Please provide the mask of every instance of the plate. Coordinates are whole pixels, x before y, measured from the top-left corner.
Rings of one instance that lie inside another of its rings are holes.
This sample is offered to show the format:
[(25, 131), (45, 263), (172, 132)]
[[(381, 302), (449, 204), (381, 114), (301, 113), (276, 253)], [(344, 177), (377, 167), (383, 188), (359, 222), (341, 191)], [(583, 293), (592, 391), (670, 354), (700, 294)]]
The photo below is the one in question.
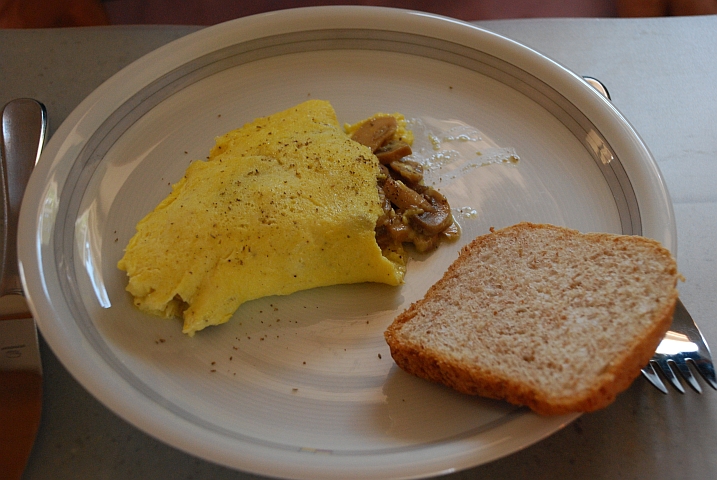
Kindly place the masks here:
[[(367, 7), (320, 7), (276, 12), (237, 20), (201, 30), (150, 53), (113, 76), (80, 104), (52, 137), (31, 179), (21, 211), (19, 252), (26, 290), (41, 331), (60, 360), (86, 389), (121, 417), (164, 442), (199, 457), (245, 471), (285, 478), (416, 478), (464, 469), (505, 456), (549, 436), (577, 416), (544, 417), (500, 402), (465, 396), (405, 374), (393, 364), (382, 333), (394, 316), (423, 295), (456, 257), (459, 249), (477, 235), (524, 220), (553, 223), (577, 229), (651, 236), (675, 251), (675, 224), (668, 192), (649, 151), (623, 116), (578, 76), (526, 46), (462, 22), (417, 12)], [(342, 122), (351, 123), (379, 112), (401, 112), (409, 119), (416, 136), (416, 156), (427, 165), (427, 178), (447, 196), (462, 228), (462, 237), (410, 262), (405, 284), (399, 287), (371, 284), (335, 286), (253, 301), (242, 306), (228, 324), (203, 331), (191, 339), (181, 334), (179, 321), (148, 317), (136, 311), (124, 289), (127, 278), (115, 267), (138, 221), (164, 198), (192, 160), (205, 158), (215, 137), (254, 118), (284, 109), (310, 98), (330, 100)]]

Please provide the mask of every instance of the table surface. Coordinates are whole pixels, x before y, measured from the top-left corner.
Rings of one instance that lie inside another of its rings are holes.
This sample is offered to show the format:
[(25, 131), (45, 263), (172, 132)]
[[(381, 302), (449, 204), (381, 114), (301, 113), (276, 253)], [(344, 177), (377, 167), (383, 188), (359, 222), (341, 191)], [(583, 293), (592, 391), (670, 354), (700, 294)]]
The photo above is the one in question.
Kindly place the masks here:
[[(680, 287), (680, 296), (698, 322), (709, 344), (717, 345), (717, 296), (713, 293), (717, 284), (717, 126), (717, 56), (717, 16), (644, 19), (535, 19), (476, 22), (476, 24), (519, 41), (543, 53), (581, 75), (595, 76), (607, 85), (615, 105), (635, 127), (653, 153), (668, 185), (674, 205), (678, 234), (678, 266), (687, 280)], [(717, 478), (717, 392), (710, 389), (699, 395), (692, 393), (663, 395), (640, 378), (607, 409), (583, 416), (547, 439), (501, 460), (443, 477), (450, 480), (469, 478), (513, 479), (530, 478), (632, 479)], [(232, 470), (198, 459), (155, 440), (112, 413), (84, 390), (43, 343), (42, 353), (45, 376), (42, 425), (24, 478), (57, 480), (83, 478), (124, 479), (254, 479), (262, 477)], [(154, 26), (119, 26), (91, 28), (39, 30), (0, 30), (0, 106), (15, 97), (34, 97), (47, 105), (52, 133), (79, 102), (103, 81), (140, 56), (168, 42), (195, 31), (198, 27)]]

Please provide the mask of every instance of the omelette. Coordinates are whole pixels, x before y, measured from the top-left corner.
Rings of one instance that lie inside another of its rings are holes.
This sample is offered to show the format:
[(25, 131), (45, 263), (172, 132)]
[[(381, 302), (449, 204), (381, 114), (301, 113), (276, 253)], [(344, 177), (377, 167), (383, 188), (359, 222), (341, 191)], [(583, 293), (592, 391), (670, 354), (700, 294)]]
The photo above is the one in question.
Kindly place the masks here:
[(323, 286), (364, 282), (378, 282), (396, 286), (403, 282), (405, 261), (401, 252), (382, 250), (376, 242), (376, 222), (383, 212), (377, 185), (381, 165), (371, 149), (351, 139), (339, 125), (333, 107), (327, 101), (311, 100), (284, 111), (255, 120), (218, 138), (206, 161), (198, 160), (191, 163), (184, 176), (161, 203), (138, 223), (118, 265), (129, 277), (127, 289), (140, 311), (164, 317), (183, 318), (183, 332), (190, 336), (207, 327), (227, 322), (242, 303), (265, 296), (290, 294), (297, 291)]

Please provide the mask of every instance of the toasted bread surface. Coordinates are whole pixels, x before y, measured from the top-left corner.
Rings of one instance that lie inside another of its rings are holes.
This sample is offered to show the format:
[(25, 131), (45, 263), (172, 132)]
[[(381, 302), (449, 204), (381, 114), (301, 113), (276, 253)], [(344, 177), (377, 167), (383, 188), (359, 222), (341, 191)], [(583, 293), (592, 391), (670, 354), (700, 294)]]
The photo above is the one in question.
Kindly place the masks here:
[(459, 391), (524, 405), (541, 414), (558, 414), (593, 411), (608, 406), (619, 393), (627, 388), (647, 363), (670, 325), (678, 294), (676, 284), (679, 277), (676, 262), (670, 252), (656, 241), (642, 237), (599, 233), (583, 233), (562, 227), (525, 222), (480, 236), (461, 250), (458, 258), (424, 297), (398, 316), (384, 334), (395, 361), (403, 370), (423, 378), (442, 383)]

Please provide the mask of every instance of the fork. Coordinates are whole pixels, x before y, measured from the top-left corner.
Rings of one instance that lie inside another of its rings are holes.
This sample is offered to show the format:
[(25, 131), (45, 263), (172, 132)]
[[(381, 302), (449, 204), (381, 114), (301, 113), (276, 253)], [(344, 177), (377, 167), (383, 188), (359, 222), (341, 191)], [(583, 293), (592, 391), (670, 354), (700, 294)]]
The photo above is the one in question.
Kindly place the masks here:
[[(701, 332), (679, 298), (673, 316), (672, 328), (666, 334), (649, 363), (641, 370), (644, 377), (662, 393), (667, 394), (668, 390), (655, 370), (655, 366), (678, 392), (684, 394), (685, 390), (675, 373), (675, 369), (697, 393), (702, 393), (701, 387), (687, 364), (691, 364), (703, 378), (713, 389), (717, 390), (717, 381), (710, 351)], [(594, 77), (584, 76), (584, 80), (606, 98), (611, 101), (610, 95), (604, 84)]]
[(667, 389), (655, 370), (655, 366), (676, 390), (684, 394), (685, 390), (675, 373), (676, 370), (697, 393), (702, 393), (702, 389), (689, 367), (690, 363), (694, 368), (713, 389), (717, 390), (717, 381), (709, 348), (702, 334), (692, 318), (680, 300), (678, 298), (671, 327), (659, 345), (652, 359), (642, 370), (642, 375), (663, 393), (668, 394)]

